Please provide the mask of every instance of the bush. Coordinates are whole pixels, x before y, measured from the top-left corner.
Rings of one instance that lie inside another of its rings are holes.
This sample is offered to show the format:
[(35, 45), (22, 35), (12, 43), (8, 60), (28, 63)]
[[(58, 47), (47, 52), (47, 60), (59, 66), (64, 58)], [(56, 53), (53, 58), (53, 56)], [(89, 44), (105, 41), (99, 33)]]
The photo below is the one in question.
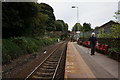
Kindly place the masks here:
[(30, 38), (20, 37), (16, 37), (18, 38), (4, 39), (3, 40), (3, 45), (2, 49), (3, 53), (2, 51), (3, 60), (3, 64), (9, 62), (11, 61), (9, 60), (12, 60), (19, 57), (19, 56), (23, 55), (27, 53), (31, 54), (32, 53), (37, 52), (43, 47), (54, 43), (58, 40), (55, 38)]
[(10, 61), (11, 60), (12, 60), (18, 57), (24, 53), (24, 51), (20, 48), (22, 47), (20, 47), (10, 40), (3, 39), (3, 43), (2, 46), (3, 44), (2, 49), (2, 57), (3, 61), (2, 59), (3, 63), (3, 64)]
[(120, 61), (119, 55), (120, 57), (120, 52), (119, 48), (112, 47), (114, 48), (109, 48), (108, 51), (109, 52), (108, 56), (118, 61)]
[(111, 47), (113, 48), (109, 48), (108, 51), (111, 52), (120, 52), (120, 49), (115, 47)]
[(35, 39), (31, 38), (30, 38), (18, 37), (20, 38), (16, 38), (12, 39), (12, 42), (14, 42), (28, 53), (32, 53), (37, 51), (37, 49), (38, 45), (35, 43)]

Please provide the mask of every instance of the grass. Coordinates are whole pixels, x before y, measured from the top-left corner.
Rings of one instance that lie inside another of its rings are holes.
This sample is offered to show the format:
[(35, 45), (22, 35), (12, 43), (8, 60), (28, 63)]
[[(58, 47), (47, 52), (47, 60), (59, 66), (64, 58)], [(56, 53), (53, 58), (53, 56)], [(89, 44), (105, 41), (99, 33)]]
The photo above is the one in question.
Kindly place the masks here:
[(39, 51), (39, 49), (40, 51), (42, 47), (55, 43), (57, 40), (56, 38), (32, 38), (20, 37), (16, 37), (18, 38), (4, 39), (2, 41), (2, 59), (3, 57), (2, 63), (4, 64), (10, 62), (10, 61), (19, 57), (25, 54), (32, 54)]

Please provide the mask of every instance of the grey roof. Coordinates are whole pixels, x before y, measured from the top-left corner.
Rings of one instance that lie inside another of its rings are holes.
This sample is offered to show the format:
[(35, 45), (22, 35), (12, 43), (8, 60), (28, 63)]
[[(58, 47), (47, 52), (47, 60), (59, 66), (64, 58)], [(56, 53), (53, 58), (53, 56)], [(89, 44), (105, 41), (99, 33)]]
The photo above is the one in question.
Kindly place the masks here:
[(114, 20), (110, 20), (110, 21), (102, 25), (98, 28), (97, 29), (103, 28), (106, 27), (111, 27), (106, 25), (109, 25), (120, 24), (117, 22), (112, 21)]

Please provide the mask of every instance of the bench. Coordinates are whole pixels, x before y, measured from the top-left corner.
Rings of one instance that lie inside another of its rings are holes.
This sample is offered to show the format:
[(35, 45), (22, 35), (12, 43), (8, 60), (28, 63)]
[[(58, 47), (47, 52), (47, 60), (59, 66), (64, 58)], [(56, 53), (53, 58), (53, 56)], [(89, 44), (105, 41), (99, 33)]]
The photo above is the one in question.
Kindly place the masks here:
[(96, 46), (97, 51), (104, 52), (102, 53), (107, 54), (108, 50), (108, 45), (100, 44), (98, 43)]

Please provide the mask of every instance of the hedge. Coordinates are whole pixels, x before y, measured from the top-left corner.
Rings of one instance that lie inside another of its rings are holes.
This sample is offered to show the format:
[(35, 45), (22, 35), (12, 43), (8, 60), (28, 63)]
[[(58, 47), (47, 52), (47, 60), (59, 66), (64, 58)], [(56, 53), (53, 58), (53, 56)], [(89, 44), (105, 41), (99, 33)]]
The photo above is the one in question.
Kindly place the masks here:
[[(107, 56), (108, 56), (116, 60), (120, 61), (120, 57), (119, 59), (120, 53), (120, 47), (119, 49), (120, 45), (120, 38), (98, 38), (98, 43), (108, 45), (109, 49), (108, 47), (108, 51)], [(82, 38), (79, 40), (83, 41), (81, 42), (88, 41), (88, 38), (84, 38), (83, 40)]]

